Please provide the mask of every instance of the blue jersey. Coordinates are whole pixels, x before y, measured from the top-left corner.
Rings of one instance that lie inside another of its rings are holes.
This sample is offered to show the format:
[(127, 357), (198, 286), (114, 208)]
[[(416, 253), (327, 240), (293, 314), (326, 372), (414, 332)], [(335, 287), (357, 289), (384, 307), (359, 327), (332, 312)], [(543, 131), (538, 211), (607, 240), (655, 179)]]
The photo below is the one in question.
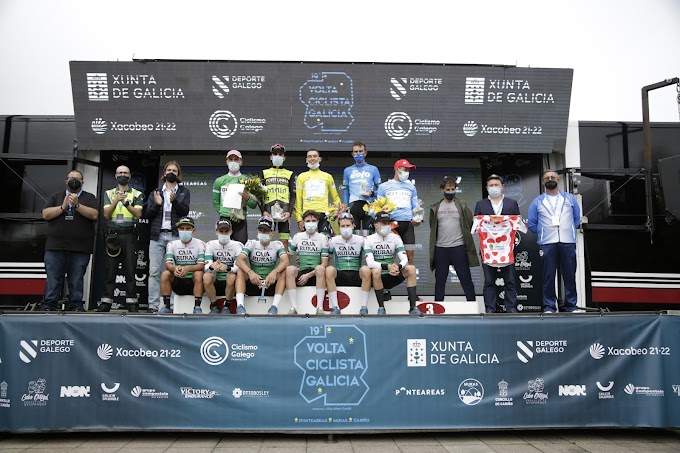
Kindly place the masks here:
[(377, 198), (386, 198), (392, 202), (397, 208), (390, 213), (392, 220), (399, 221), (410, 221), (413, 217), (413, 211), (416, 207), (418, 198), (415, 186), (410, 182), (400, 182), (390, 179), (378, 187)]
[(367, 163), (360, 166), (355, 164), (349, 167), (345, 168), (343, 175), (343, 183), (342, 200), (345, 205), (358, 200), (369, 201), (373, 201), (373, 196), (366, 196), (361, 193), (372, 193), (375, 187), (381, 183), (381, 179), (379, 171), (376, 167)]

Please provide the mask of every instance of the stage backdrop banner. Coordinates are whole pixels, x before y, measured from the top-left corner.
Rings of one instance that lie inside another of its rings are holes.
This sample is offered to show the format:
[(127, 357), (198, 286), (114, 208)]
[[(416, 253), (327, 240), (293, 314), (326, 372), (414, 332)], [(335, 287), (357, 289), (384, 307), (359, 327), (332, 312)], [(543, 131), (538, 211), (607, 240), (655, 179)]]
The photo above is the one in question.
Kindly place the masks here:
[(324, 151), (345, 150), (357, 139), (362, 139), (374, 150), (397, 152), (478, 152), (548, 153), (563, 149), (566, 138), (573, 70), (469, 65), (341, 63), (150, 61), (118, 62), (74, 62), (70, 63), (77, 136), (80, 149), (112, 150), (203, 151), (237, 148), (244, 150), (268, 150), (272, 143), (284, 143), (291, 151), (302, 151), (314, 146)]
[(677, 339), (680, 335), (680, 317), (664, 315), (588, 315), (452, 317), (243, 317), (116, 315), (0, 315), (0, 431), (75, 430), (347, 431), (633, 426), (632, 427), (680, 428), (680, 371)]

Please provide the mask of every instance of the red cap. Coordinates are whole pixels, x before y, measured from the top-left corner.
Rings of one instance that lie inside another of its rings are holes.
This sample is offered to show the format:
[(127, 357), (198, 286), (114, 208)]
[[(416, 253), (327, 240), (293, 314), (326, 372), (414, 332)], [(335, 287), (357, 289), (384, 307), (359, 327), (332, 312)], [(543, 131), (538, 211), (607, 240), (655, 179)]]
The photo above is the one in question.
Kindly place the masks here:
[(404, 159), (400, 159), (394, 164), (394, 168), (395, 172), (399, 167), (413, 168), (414, 169), (417, 167), (414, 165), (410, 164), (410, 162), (408, 160)]

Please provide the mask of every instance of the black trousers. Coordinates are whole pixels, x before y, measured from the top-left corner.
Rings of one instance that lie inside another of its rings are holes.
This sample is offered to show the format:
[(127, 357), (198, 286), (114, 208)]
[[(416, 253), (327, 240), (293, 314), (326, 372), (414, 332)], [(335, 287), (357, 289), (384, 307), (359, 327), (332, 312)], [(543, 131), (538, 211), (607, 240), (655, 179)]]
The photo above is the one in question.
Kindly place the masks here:
[[(117, 233), (121, 246), (120, 254), (116, 257), (108, 257), (108, 277), (105, 286), (104, 296), (100, 299), (102, 303), (113, 303), (113, 298), (116, 282), (116, 276), (121, 275), (125, 277), (126, 299), (126, 304), (132, 304), (137, 303), (137, 295), (135, 273), (137, 262), (137, 236), (132, 233)], [(121, 269), (119, 274), (118, 267), (121, 262)]]

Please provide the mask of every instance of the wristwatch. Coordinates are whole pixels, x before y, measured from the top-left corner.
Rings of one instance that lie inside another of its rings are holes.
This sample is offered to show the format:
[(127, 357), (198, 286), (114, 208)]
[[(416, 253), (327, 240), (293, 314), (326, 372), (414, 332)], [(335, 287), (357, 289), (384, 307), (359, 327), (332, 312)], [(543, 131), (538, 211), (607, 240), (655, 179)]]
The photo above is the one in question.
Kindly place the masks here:
[(124, 207), (128, 207), (130, 205), (130, 201), (128, 200), (126, 200), (123, 204)]

